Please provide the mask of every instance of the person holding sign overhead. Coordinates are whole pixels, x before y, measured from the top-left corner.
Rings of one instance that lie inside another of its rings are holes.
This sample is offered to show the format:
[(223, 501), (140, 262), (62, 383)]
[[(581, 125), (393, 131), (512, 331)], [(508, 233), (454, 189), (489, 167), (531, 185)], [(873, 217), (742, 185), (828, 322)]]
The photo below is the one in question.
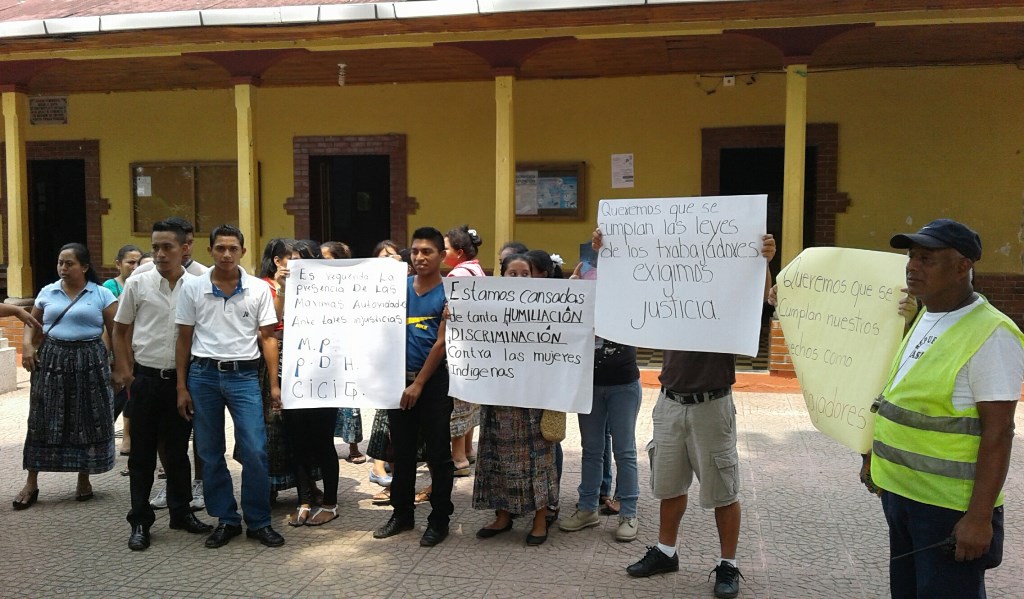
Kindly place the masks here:
[[(736, 559), (741, 519), (735, 412), (731, 388), (735, 381), (735, 356), (731, 354), (665, 350), (663, 357), (663, 367), (659, 379), (663, 386), (653, 413), (653, 439), (648, 445), (651, 468), (651, 485), (654, 496), (660, 500), (659, 543), (648, 550), (644, 558), (626, 568), (629, 576), (642, 577), (678, 570), (677, 540), (679, 525), (687, 506), (688, 490), (695, 474), (700, 482), (700, 505), (706, 509), (714, 509), (720, 544), (720, 556), (716, 561), (714, 595), (720, 599), (738, 596), (740, 573)], [(761, 256), (770, 262), (777, 249), (772, 234), (762, 236)], [(602, 239), (601, 230), (594, 230), (594, 245), (599, 249)], [(771, 287), (771, 274), (766, 270), (764, 298)]]
[(431, 510), (427, 527), (420, 541), (421, 546), (433, 547), (447, 538), (450, 515), (455, 511), (451, 496), (454, 478), (450, 444), (449, 427), (453, 405), (448, 393), (448, 373), (446, 368), (443, 311), (446, 300), (439, 267), (445, 255), (443, 235), (434, 227), (422, 227), (413, 233), (410, 251), (416, 274), (407, 279), (406, 360), (406, 388), (402, 395), (400, 409), (388, 409), (388, 420), (395, 462), (390, 503), (394, 510), (389, 520), (373, 533), (374, 538), (383, 539), (414, 528), (414, 498), (417, 445), (420, 438), (424, 441), (433, 488), (430, 498)]
[(907, 291), (925, 305), (893, 360), (890, 378), (871, 411), (876, 411), (870, 470), (861, 476), (870, 491), (880, 493), (890, 537), (890, 589), (893, 598), (955, 597), (961, 599), (986, 597), (984, 570), (998, 566), (1002, 558), (1004, 514), (1002, 489), (1009, 466), (1014, 429), (1014, 415), (1024, 377), (1024, 335), (1013, 322), (973, 289), (973, 265), (982, 257), (981, 239), (972, 229), (956, 221), (941, 218), (926, 225), (916, 233), (895, 235), (890, 241), (891, 247), (909, 250), (906, 271)]

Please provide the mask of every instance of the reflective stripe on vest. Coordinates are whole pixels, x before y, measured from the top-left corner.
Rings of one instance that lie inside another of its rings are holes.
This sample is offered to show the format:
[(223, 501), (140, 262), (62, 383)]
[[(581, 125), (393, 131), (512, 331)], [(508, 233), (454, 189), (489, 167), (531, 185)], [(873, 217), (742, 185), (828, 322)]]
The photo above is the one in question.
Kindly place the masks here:
[(962, 480), (974, 481), (976, 468), (974, 463), (961, 462), (931, 457), (892, 447), (876, 440), (873, 443), (872, 450), (875, 455), (888, 461), (917, 471)]
[(929, 431), (977, 436), (981, 436), (981, 424), (980, 419), (971, 417), (931, 416), (905, 409), (883, 399), (878, 405), (877, 414), (898, 424), (917, 429)]

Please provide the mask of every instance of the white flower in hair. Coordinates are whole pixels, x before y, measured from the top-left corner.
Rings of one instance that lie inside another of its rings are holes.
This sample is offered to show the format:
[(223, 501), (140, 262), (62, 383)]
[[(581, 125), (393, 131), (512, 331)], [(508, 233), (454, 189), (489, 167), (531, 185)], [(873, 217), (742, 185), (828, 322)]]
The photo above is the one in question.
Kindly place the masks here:
[(551, 254), (550, 256), (553, 263), (559, 266), (563, 266), (564, 265), (564, 261), (559, 254)]
[(476, 230), (471, 228), (472, 229), (468, 229), (467, 232), (471, 237), (477, 237), (478, 235), (477, 231)]

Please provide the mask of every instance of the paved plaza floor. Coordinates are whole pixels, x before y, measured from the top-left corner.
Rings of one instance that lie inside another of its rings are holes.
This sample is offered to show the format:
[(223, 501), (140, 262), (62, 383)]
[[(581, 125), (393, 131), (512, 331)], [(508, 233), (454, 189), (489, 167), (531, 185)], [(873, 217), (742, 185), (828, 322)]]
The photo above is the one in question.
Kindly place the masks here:
[[(483, 542), (473, 535), (493, 514), (471, 508), (473, 478), (457, 479), (451, 537), (436, 548), (426, 549), (418, 545), (427, 509), (418, 509), (418, 530), (385, 540), (374, 540), (370, 532), (387, 520), (390, 508), (373, 506), (369, 498), (380, 489), (367, 481), (371, 465), (341, 462), (340, 518), (323, 527), (290, 528), (284, 524), (295, 494), (284, 491), (274, 509), (274, 527), (287, 538), (286, 546), (272, 550), (242, 536), (219, 550), (205, 549), (202, 537), (167, 529), (167, 511), (158, 512), (151, 549), (138, 553), (127, 550), (128, 479), (119, 475), (128, 458), (119, 457), (114, 471), (93, 477), (94, 501), (74, 502), (75, 474), (40, 473), (40, 501), (28, 511), (13, 512), (9, 502), (24, 484), (21, 456), (27, 416), (28, 392), (24, 372), (18, 391), (0, 397), (0, 556), (0, 597), (366, 597), (511, 597), (713, 597), (708, 575), (719, 552), (713, 514), (692, 504), (681, 525), (679, 573), (643, 579), (628, 578), (623, 568), (640, 558), (657, 537), (657, 502), (649, 496), (649, 462), (641, 452), (640, 537), (633, 543), (615, 542), (616, 517), (602, 516), (602, 525), (571, 534), (552, 529), (546, 545), (525, 547), (528, 522), (517, 521), (513, 532)], [(887, 597), (887, 534), (879, 502), (856, 482), (859, 457), (812, 429), (799, 394), (737, 393), (743, 512), (739, 560), (744, 579), (740, 597), (785, 598)], [(1020, 597), (1024, 572), (1024, 520), (1018, 507), (1024, 500), (1024, 449), (1017, 445), (1007, 485), (1006, 546), (1003, 566), (988, 574), (989, 597)], [(579, 432), (570, 416), (562, 491), (563, 512), (572, 512), (579, 480)], [(649, 438), (655, 391), (646, 389), (636, 435), (641, 450)], [(364, 430), (368, 435), (373, 413), (363, 412)], [(238, 490), (239, 467), (229, 460)], [(1017, 426), (1024, 424), (1024, 410), (1018, 410)], [(347, 447), (338, 440), (340, 455), (347, 456)], [(427, 483), (421, 468), (419, 487)]]

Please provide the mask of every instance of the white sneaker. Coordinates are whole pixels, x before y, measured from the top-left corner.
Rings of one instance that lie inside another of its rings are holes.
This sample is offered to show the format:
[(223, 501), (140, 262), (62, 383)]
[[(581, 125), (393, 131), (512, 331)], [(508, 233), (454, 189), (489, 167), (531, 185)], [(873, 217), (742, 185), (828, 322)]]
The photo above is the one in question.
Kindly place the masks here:
[(194, 480), (192, 487), (192, 491), (193, 498), (190, 504), (191, 511), (197, 511), (205, 509), (204, 490), (203, 480)]
[(150, 500), (150, 504), (153, 509), (163, 509), (167, 508), (166, 485), (154, 498)]
[(618, 525), (615, 537), (617, 541), (624, 542), (629, 542), (636, 539), (638, 531), (638, 517), (628, 517), (620, 516)]
[(578, 531), (589, 527), (596, 526), (601, 522), (596, 511), (587, 511), (577, 510), (568, 518), (558, 520), (559, 527), (562, 531), (571, 532)]

